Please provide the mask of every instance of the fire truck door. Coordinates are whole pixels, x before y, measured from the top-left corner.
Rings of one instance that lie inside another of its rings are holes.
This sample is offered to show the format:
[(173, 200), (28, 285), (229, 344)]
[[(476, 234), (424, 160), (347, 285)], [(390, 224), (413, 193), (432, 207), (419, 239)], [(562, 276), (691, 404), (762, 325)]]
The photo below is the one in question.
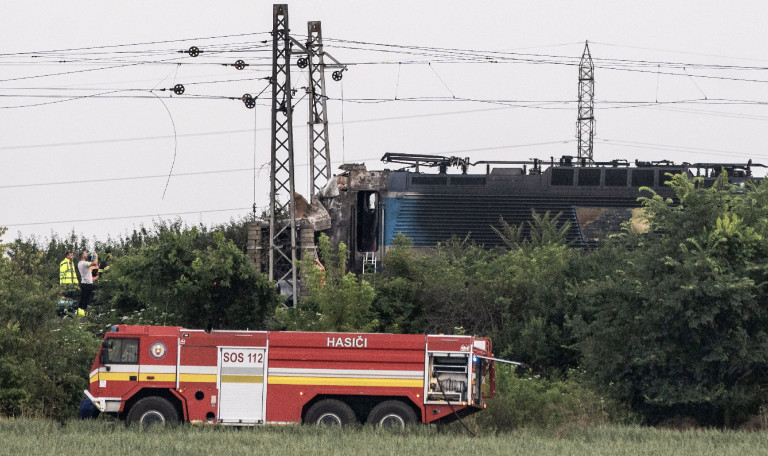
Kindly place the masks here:
[(237, 347), (220, 347), (218, 361), (219, 415), (218, 422), (223, 423), (258, 423), (264, 421), (264, 370), (265, 348)]

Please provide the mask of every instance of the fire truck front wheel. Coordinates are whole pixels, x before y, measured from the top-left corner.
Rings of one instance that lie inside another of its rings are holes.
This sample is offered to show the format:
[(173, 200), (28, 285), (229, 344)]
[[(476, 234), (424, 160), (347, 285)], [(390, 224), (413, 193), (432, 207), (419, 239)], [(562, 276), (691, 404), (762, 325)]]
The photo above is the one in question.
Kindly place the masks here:
[(417, 417), (415, 412), (410, 406), (399, 400), (389, 400), (380, 403), (372, 409), (367, 418), (367, 423), (375, 426), (397, 428), (403, 428), (407, 425), (417, 422)]
[(357, 419), (355, 413), (347, 404), (339, 400), (333, 399), (326, 399), (318, 402), (309, 408), (305, 416), (304, 422), (308, 424), (312, 424), (338, 426), (347, 426), (357, 424)]
[(166, 399), (159, 397), (147, 397), (138, 401), (133, 405), (128, 413), (126, 420), (128, 425), (137, 424), (141, 426), (157, 425), (164, 426), (177, 424), (179, 419), (177, 411), (171, 403)]

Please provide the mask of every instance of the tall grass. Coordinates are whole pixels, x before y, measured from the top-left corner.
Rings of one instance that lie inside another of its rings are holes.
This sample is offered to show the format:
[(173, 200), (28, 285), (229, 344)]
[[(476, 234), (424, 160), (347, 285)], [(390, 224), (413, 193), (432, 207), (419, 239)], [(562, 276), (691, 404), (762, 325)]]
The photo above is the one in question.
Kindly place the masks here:
[(111, 456), (144, 454), (173, 455), (252, 455), (256, 454), (367, 455), (599, 455), (699, 455), (737, 456), (764, 455), (768, 446), (768, 434), (711, 430), (676, 431), (630, 426), (616, 426), (558, 430), (521, 430), (504, 434), (471, 435), (433, 426), (417, 426), (400, 433), (363, 427), (344, 429), (304, 426), (237, 428), (205, 426), (183, 426), (173, 429), (151, 428), (147, 429), (127, 428), (121, 423), (105, 421), (72, 421), (61, 424), (52, 421), (17, 419), (0, 420), (0, 454), (15, 455), (49, 454), (54, 455), (107, 455)]

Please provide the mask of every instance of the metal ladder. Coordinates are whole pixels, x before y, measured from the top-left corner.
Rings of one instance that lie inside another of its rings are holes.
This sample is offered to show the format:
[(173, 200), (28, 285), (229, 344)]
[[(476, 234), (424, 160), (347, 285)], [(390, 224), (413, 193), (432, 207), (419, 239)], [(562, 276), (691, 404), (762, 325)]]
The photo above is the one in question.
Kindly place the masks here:
[(370, 273), (375, 273), (377, 266), (377, 260), (375, 252), (364, 252), (362, 274), (364, 275), (370, 267)]

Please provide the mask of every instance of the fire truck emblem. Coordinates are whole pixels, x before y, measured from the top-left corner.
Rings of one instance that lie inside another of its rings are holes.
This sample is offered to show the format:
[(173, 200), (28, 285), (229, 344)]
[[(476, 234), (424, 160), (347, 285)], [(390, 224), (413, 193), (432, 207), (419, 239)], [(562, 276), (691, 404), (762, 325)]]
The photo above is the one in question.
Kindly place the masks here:
[(167, 353), (167, 349), (165, 345), (161, 342), (154, 342), (150, 347), (149, 351), (152, 358), (158, 360), (164, 358)]

